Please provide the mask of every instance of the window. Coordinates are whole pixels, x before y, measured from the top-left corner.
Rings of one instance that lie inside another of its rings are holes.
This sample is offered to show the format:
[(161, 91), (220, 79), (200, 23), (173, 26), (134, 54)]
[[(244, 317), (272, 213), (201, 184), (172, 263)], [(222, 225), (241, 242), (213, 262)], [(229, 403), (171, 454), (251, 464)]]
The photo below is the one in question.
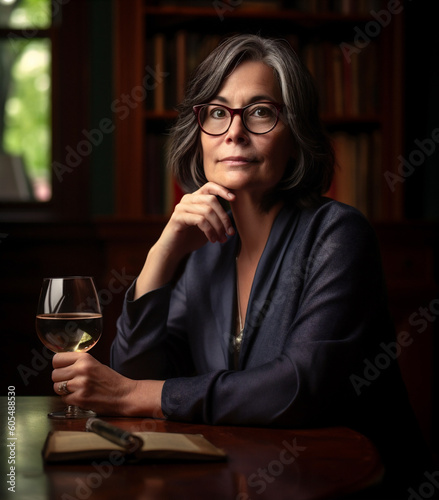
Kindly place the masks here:
[(52, 81), (51, 77), (52, 55), (51, 25), (53, 16), (56, 12), (56, 4), (52, 4), (51, 0), (0, 0), (0, 202), (48, 202), (52, 197), (51, 180), (51, 152), (52, 148), (51, 99)]

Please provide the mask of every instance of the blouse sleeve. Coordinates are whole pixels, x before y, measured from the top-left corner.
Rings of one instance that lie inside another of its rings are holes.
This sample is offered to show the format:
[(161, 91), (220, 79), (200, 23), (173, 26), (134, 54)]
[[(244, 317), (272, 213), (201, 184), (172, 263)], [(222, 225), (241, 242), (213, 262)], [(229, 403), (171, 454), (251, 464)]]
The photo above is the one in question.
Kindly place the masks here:
[[(291, 273), (290, 283), (294, 290), (283, 289), (281, 293), (285, 298), (281, 307), (294, 309), (281, 352), (276, 358), (265, 363), (238, 371), (220, 370), (191, 377), (170, 378), (165, 382), (162, 395), (162, 411), (170, 419), (218, 424), (245, 425), (284, 425), (293, 426), (314, 425), (324, 420), (325, 425), (333, 421), (340, 425), (340, 414), (358, 409), (359, 399), (351, 379), (352, 373), (362, 374), (364, 358), (372, 354), (382, 341), (391, 340), (392, 329), (386, 309), (383, 279), (378, 248), (373, 232), (367, 221), (357, 212), (353, 210), (341, 215), (334, 211), (322, 221), (317, 216), (310, 220), (302, 239), (301, 248), (295, 255), (301, 262), (290, 262), (290, 267), (296, 266), (300, 273)], [(272, 342), (276, 342), (277, 331), (272, 331)], [(263, 328), (270, 329), (269, 323), (265, 322)]]
[[(133, 301), (135, 281), (127, 291), (122, 311), (117, 323), (117, 334), (111, 347), (111, 367), (125, 376), (135, 379), (152, 379), (161, 380), (171, 377), (194, 372), (190, 352), (185, 334), (184, 325), (185, 298), (177, 289), (173, 291), (170, 284), (148, 293)], [(173, 296), (175, 321), (176, 325), (171, 331), (167, 324), (171, 296)], [(178, 311), (182, 311), (182, 317), (177, 319)]]

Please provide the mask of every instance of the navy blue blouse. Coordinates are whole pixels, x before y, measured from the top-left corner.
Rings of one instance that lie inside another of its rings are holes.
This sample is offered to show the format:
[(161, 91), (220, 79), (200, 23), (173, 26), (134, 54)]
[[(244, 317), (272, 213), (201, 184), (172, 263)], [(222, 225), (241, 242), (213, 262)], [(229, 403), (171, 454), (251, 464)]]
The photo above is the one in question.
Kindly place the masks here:
[(161, 408), (169, 419), (219, 424), (290, 427), (346, 425), (372, 438), (384, 452), (394, 453), (397, 444), (396, 421), (405, 427), (405, 437), (409, 436), (415, 425), (396, 359), (373, 371), (370, 367), (396, 338), (387, 307), (385, 287), (377, 242), (372, 228), (360, 212), (353, 208), (325, 198), (321, 205), (311, 209), (283, 208), (277, 216), (255, 274), (248, 306), (238, 369), (233, 369), (232, 339), (235, 333), (236, 274), (235, 259), (239, 241), (239, 235), (231, 236), (225, 244), (207, 244), (189, 257), (182, 275), (174, 287), (170, 284), (146, 294), (134, 301), (132, 288), (128, 291), (112, 349), (112, 367), (121, 373), (135, 379), (165, 379)]

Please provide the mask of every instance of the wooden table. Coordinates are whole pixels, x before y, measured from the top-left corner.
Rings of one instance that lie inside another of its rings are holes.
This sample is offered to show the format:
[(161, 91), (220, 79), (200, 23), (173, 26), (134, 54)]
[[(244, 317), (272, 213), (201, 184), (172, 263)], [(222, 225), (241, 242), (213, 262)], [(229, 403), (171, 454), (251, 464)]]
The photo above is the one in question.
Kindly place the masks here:
[[(8, 426), (8, 402), (6, 397), (0, 398), (2, 411), (1, 498), (6, 499), (116, 500), (126, 499), (135, 500), (198, 500), (305, 499), (342, 498), (349, 493), (349, 498), (365, 498), (364, 489), (379, 482), (383, 473), (382, 465), (374, 446), (363, 436), (346, 428), (337, 428), (306, 430), (292, 430), (199, 425), (140, 418), (103, 418), (108, 421), (125, 429), (142, 431), (200, 433), (217, 446), (226, 450), (228, 461), (211, 463), (195, 462), (188, 463), (150, 462), (117, 466), (101, 460), (93, 464), (44, 464), (41, 457), (42, 447), (49, 430), (84, 430), (85, 420), (49, 420), (47, 412), (63, 408), (61, 400), (56, 397), (16, 397), (12, 409), (15, 413), (15, 440), (10, 438)], [(7, 473), (10, 473), (11, 459), (15, 459), (15, 493), (8, 492)], [(360, 496), (350, 495), (363, 490)]]

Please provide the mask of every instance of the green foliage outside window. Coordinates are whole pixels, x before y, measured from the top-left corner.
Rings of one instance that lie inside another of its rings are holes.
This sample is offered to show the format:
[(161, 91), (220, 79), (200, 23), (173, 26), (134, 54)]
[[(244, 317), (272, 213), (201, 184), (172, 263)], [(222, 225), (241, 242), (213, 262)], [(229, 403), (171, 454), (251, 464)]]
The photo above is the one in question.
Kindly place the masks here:
[(10, 14), (6, 27), (13, 28), (24, 28), (28, 29), (37, 28), (46, 28), (50, 27), (51, 21), (51, 4), (50, 0), (0, 0), (0, 9), (3, 5), (4, 8), (9, 10)]
[(36, 37), (37, 29), (49, 27), (51, 17), (50, 0), (0, 0), (0, 25), (13, 29), (24, 29), (22, 33), (12, 31), (0, 40), (0, 151), (9, 155), (21, 157), (30, 181), (34, 188), (36, 198), (43, 201), (50, 197), (51, 129), (51, 47), (49, 38)]

